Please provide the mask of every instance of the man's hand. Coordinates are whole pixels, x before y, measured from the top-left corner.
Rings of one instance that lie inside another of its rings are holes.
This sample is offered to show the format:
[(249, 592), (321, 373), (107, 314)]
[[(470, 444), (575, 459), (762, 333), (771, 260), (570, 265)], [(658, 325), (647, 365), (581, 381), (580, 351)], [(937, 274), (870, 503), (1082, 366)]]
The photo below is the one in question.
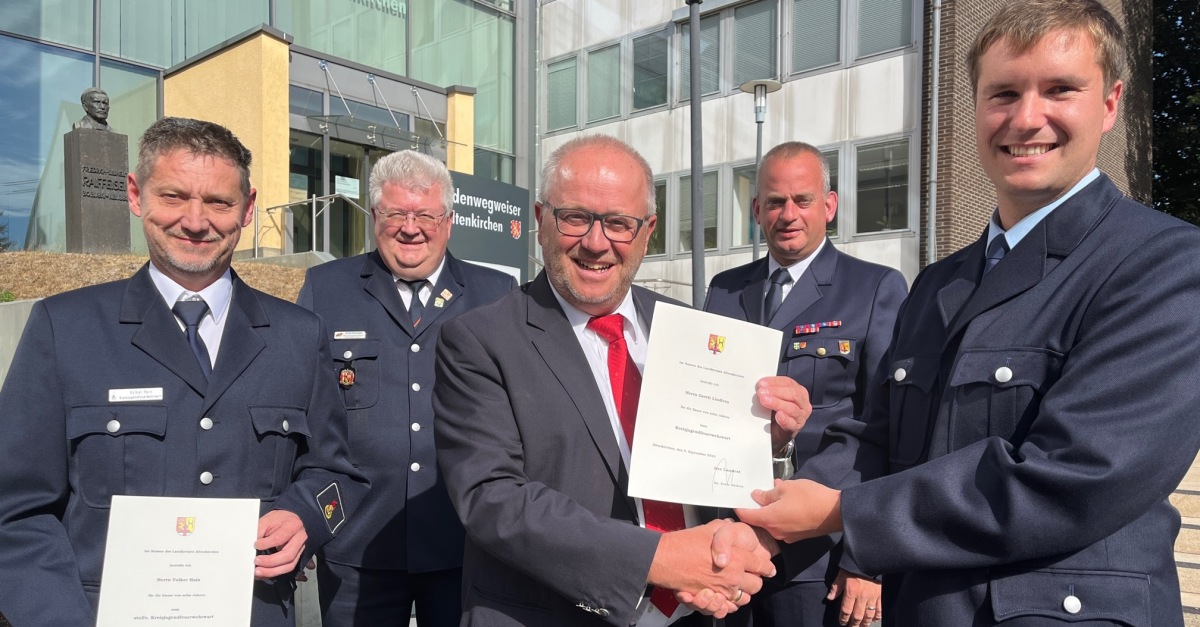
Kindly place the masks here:
[[(696, 610), (721, 618), (749, 602), (750, 596), (762, 588), (761, 578), (774, 576), (776, 567), (771, 563), (769, 553), (761, 547), (753, 530), (746, 525), (720, 519), (701, 526), (663, 534), (652, 562), (648, 578), (649, 583), (676, 591), (677, 599)], [(720, 565), (714, 564), (712, 556), (713, 538), (717, 531), (725, 528), (728, 541)]]
[(839, 620), (840, 624), (850, 627), (866, 627), (876, 621), (882, 620), (881, 587), (879, 583), (841, 569), (826, 598), (830, 601), (836, 600), (840, 594), (842, 598)]
[(808, 538), (826, 535), (843, 530), (840, 514), (840, 492), (809, 480), (792, 480), (784, 481), (776, 479), (774, 489), (768, 491), (754, 490), (751, 497), (764, 507), (760, 509), (735, 509), (738, 518), (747, 524), (765, 529), (773, 538), (789, 543)]
[(276, 551), (255, 556), (255, 579), (268, 579), (289, 574), (295, 571), (306, 545), (307, 535), (300, 518), (294, 513), (283, 510), (272, 510), (259, 519), (255, 548), (259, 551)]
[(804, 425), (811, 414), (812, 408), (809, 398), (808, 391), (791, 378), (784, 376), (771, 376), (759, 380), (756, 385), (756, 400), (765, 408), (773, 412), (774, 417), (771, 424), (772, 451), (777, 452), (783, 449), (796, 435)]

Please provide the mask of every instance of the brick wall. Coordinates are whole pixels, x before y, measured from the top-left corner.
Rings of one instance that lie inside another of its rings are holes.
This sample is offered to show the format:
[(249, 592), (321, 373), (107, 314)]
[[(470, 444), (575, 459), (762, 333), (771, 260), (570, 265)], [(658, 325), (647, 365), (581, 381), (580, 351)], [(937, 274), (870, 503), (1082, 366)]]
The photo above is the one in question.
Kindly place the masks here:
[[(975, 241), (981, 234), (995, 205), (994, 188), (979, 166), (975, 148), (974, 105), (966, 56), (977, 32), (1004, 0), (942, 0), (939, 75), (939, 111), (936, 222), (936, 257), (940, 259)], [(1151, 7), (1143, 0), (1102, 0), (1126, 28), (1130, 46), (1131, 72), (1126, 82), (1118, 121), (1103, 140), (1097, 164), (1125, 192), (1148, 203), (1150, 197), (1151, 121)], [(929, 166), (933, 1), (925, 3), (921, 212), (921, 265), (925, 264), (928, 247)]]

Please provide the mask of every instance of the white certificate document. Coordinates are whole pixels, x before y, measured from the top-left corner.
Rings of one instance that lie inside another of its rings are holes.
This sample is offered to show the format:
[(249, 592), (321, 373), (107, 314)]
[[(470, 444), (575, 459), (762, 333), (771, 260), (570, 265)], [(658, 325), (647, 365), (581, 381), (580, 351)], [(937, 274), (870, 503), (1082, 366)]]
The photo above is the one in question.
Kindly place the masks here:
[(758, 507), (749, 494), (754, 489), (772, 488), (771, 413), (756, 402), (755, 391), (759, 379), (777, 374), (782, 334), (779, 330), (683, 307), (660, 303), (655, 307), (643, 377), (630, 464), (629, 495), (640, 498), (712, 507)]
[(99, 605), (97, 627), (125, 627), (138, 624), (219, 627), (249, 627), (251, 619), (255, 550), (260, 501), (253, 499), (219, 499), (117, 496), (112, 498)]

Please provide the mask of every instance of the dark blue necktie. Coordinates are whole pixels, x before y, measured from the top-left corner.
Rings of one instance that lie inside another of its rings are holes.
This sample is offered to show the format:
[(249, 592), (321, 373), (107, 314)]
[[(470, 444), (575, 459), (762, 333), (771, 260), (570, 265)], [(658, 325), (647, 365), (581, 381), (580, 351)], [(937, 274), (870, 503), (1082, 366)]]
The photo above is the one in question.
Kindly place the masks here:
[(773, 272), (770, 278), (770, 283), (765, 297), (762, 322), (763, 325), (768, 325), (771, 319), (782, 303), (783, 297), (783, 287), (792, 282), (792, 277), (786, 268), (780, 267)]
[(421, 300), (420, 291), (424, 285), (429, 282), (425, 279), (408, 281), (410, 280), (399, 279), (397, 280), (409, 286), (412, 296), (410, 300), (409, 310), (410, 320), (413, 328), (418, 327), (423, 313), (424, 306)]
[(992, 240), (987, 249), (983, 273), (984, 276), (994, 268), (1010, 249), (1004, 234), (1000, 234)]
[(201, 299), (177, 301), (172, 309), (173, 313), (184, 323), (188, 342), (207, 380), (211, 376), (212, 369), (210, 357), (203, 340), (199, 335), (198, 328), (200, 322), (209, 309), (207, 303)]

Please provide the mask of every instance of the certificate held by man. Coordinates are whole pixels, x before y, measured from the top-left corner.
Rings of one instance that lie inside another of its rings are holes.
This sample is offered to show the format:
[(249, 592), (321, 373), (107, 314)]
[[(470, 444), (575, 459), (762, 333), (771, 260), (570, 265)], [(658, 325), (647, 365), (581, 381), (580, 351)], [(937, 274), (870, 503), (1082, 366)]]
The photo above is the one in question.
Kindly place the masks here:
[(771, 413), (755, 401), (755, 384), (762, 378), (776, 375), (782, 335), (778, 330), (688, 308), (659, 303), (655, 309), (644, 370), (630, 464), (629, 495), (640, 498), (713, 507), (759, 507), (749, 496), (753, 489), (771, 489), (773, 482), (771, 444)]
[(113, 496), (110, 515), (99, 606), (97, 627), (129, 626), (142, 623), (214, 627), (246, 627), (250, 626), (254, 573), (255, 543), (259, 514), (259, 500)]

